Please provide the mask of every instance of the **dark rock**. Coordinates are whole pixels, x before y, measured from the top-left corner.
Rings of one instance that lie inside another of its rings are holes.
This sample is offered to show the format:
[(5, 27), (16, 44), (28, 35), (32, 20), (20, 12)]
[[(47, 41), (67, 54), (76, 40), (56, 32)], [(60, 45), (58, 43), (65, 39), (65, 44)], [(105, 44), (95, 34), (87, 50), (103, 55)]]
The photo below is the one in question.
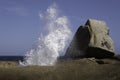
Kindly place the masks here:
[(97, 63), (100, 64), (108, 64), (103, 61), (101, 60), (96, 60)]
[(105, 22), (104, 21), (100, 21), (91, 19), (89, 19), (84, 26), (80, 26), (77, 31), (71, 43), (66, 52), (65, 56), (68, 57), (74, 58), (87, 57), (105, 58), (114, 56), (114, 47), (113, 42), (109, 35), (109, 30)]

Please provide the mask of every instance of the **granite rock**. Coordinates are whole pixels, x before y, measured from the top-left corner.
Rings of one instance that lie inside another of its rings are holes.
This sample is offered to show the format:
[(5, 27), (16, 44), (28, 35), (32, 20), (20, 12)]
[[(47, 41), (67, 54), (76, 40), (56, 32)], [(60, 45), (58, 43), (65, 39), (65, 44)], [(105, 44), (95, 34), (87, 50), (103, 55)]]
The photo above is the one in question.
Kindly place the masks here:
[(114, 56), (114, 46), (113, 41), (109, 35), (109, 29), (104, 21), (101, 21), (92, 19), (88, 19), (85, 25), (79, 27), (73, 38), (73, 39), (70, 44), (66, 52), (65, 56), (68, 57), (73, 58), (86, 57), (90, 57), (103, 58), (110, 57)]

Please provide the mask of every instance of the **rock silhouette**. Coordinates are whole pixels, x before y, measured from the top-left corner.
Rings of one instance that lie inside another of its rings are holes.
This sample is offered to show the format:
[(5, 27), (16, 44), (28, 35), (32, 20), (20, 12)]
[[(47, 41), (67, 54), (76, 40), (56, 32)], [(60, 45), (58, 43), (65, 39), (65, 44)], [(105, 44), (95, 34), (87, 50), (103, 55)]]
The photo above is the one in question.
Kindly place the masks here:
[(114, 47), (113, 40), (110, 38), (109, 33), (109, 29), (104, 21), (101, 21), (92, 19), (88, 19), (85, 25), (79, 27), (73, 38), (72, 42), (71, 42), (69, 47), (68, 48), (66, 52), (65, 57), (74, 58), (85, 57), (89, 57), (104, 58), (113, 57), (114, 55)]

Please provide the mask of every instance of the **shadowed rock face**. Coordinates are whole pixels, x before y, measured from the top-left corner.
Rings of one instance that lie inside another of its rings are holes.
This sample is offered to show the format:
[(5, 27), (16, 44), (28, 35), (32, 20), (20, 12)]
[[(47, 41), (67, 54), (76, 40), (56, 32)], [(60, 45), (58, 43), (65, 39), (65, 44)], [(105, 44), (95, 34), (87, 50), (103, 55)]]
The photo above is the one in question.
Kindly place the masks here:
[(66, 52), (65, 56), (68, 57), (73, 58), (86, 57), (90, 57), (103, 58), (110, 57), (114, 56), (114, 47), (113, 42), (109, 35), (109, 30), (104, 21), (100, 21), (91, 19), (89, 19), (84, 26), (80, 26), (75, 34), (75, 36), (74, 36), (72, 41)]

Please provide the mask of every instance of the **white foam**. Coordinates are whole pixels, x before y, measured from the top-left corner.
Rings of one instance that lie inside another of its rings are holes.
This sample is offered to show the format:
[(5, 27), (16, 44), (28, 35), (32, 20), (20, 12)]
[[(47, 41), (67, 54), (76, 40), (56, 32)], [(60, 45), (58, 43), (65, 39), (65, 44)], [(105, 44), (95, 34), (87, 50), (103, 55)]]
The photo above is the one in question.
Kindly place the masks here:
[(68, 41), (70, 38), (71, 34), (71, 30), (69, 28), (69, 21), (67, 17), (65, 16), (60, 16), (58, 12), (59, 12), (55, 3), (53, 4), (47, 9), (45, 14), (41, 14), (41, 12), (39, 15), (42, 20), (45, 21), (46, 25), (44, 26), (46, 26), (48, 30), (48, 34), (46, 35), (41, 34), (41, 35), (38, 40), (38, 46), (36, 48), (32, 49), (26, 54), (25, 61), (23, 61), (24, 65), (34, 65), (47, 66), (54, 65), (56, 63), (57, 59), (59, 56), (64, 54), (66, 45)]

